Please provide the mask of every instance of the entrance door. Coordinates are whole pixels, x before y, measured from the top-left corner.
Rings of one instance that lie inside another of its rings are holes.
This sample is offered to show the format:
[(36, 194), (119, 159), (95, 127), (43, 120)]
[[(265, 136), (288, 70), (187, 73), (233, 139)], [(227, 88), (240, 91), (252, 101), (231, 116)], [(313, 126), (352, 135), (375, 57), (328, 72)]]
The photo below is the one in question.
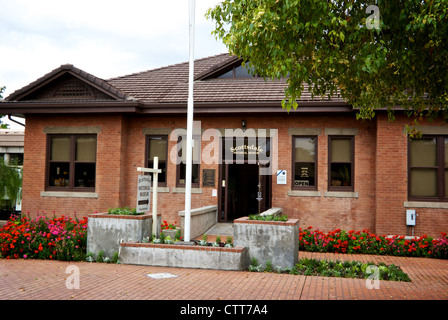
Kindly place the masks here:
[(261, 213), (270, 207), (270, 190), (271, 176), (261, 175), (259, 173), (260, 168), (258, 164), (248, 164), (250, 163), (238, 164), (233, 163), (231, 164), (223, 164), (221, 177), (223, 178), (221, 186), (221, 213), (219, 216), (221, 221), (230, 221), (245, 216)]
[(219, 173), (220, 185), (218, 193), (218, 211), (219, 221), (232, 221), (237, 218), (260, 213), (271, 207), (271, 175), (260, 175), (260, 170), (263, 165), (269, 166), (270, 156), (270, 142), (269, 138), (238, 137), (226, 137), (221, 140), (221, 163)]

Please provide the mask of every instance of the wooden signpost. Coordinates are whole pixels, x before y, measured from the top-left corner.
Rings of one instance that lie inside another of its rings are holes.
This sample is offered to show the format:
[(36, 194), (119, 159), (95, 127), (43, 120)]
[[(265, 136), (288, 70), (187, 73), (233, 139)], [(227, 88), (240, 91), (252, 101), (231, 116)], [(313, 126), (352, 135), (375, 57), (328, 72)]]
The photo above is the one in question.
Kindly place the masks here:
[[(137, 172), (152, 173), (153, 189), (152, 187), (153, 196), (152, 213), (153, 219), (152, 232), (153, 236), (158, 234), (157, 225), (157, 203), (158, 181), (158, 174), (162, 172), (158, 167), (158, 157), (154, 157), (153, 168), (146, 168), (138, 167)], [(144, 192), (147, 186), (147, 179), (143, 179), (140, 181), (140, 175), (139, 180), (140, 186), (142, 186), (142, 190), (138, 187), (137, 202), (137, 208), (139, 205), (139, 196), (142, 195), (140, 200), (142, 205), (143, 207), (146, 200), (142, 198), (147, 195)], [(150, 200), (149, 202), (150, 187), (148, 193), (148, 202), (147, 207), (149, 212)], [(142, 191), (140, 195), (140, 191)]]

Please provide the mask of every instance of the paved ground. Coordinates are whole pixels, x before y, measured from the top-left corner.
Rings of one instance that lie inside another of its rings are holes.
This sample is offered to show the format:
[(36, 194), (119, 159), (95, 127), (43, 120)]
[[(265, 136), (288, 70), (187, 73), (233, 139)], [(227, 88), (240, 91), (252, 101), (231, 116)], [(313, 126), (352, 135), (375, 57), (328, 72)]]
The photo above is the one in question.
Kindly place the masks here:
[[(332, 300), (448, 300), (448, 260), (443, 260), (420, 258), (406, 258), (364, 255), (324, 254), (300, 252), (299, 257), (321, 258), (339, 260), (352, 260), (399, 265), (411, 278), (411, 283), (381, 281), (379, 289), (367, 289), (366, 280), (280, 274), (174, 268), (83, 262), (65, 262), (38, 260), (0, 260), (0, 299), (7, 300), (165, 300)], [(177, 276), (172, 278), (151, 279), (148, 274), (168, 273)], [(79, 289), (76, 288), (76, 279), (79, 279)]]

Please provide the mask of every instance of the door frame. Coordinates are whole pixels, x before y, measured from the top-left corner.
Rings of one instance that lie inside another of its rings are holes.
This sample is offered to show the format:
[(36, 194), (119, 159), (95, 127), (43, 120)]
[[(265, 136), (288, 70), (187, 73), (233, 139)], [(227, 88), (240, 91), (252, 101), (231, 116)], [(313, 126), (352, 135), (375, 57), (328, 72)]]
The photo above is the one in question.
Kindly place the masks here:
[[(235, 159), (234, 161), (223, 161), (223, 138), (226, 138), (221, 136), (220, 141), (220, 155), (219, 153), (220, 160), (218, 170), (218, 222), (228, 222), (227, 218), (228, 210), (228, 193), (227, 191), (228, 183), (229, 165), (234, 164), (236, 165), (241, 164), (247, 164), (249, 160), (245, 160), (244, 163), (236, 163)], [(263, 198), (262, 205), (266, 208), (272, 204), (272, 174), (260, 176), (260, 174), (258, 174), (262, 187), (262, 194)], [(225, 185), (223, 188), (223, 180)]]

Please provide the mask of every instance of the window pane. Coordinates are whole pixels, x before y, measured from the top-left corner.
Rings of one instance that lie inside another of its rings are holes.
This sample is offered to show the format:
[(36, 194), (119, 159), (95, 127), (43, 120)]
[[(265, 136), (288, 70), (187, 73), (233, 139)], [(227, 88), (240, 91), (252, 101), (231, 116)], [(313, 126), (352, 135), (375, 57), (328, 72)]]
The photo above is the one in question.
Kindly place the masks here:
[(335, 163), (331, 164), (331, 186), (351, 186), (351, 164), (342, 164)]
[(219, 76), (218, 78), (233, 78), (233, 69)]
[(295, 161), (300, 162), (314, 162), (315, 160), (315, 148), (316, 150), (315, 138), (295, 138)]
[(252, 69), (250, 63), (246, 63), (245, 66), (243, 66), (241, 65), (235, 68), (235, 78), (248, 78), (253, 77), (250, 73), (250, 71), (248, 71)]
[(51, 151), (50, 160), (55, 161), (70, 161), (70, 137), (52, 137), (51, 140)]
[(76, 161), (93, 162), (97, 161), (96, 160), (96, 138), (94, 137), (77, 137), (76, 140)]
[(350, 162), (352, 161), (351, 156), (351, 148), (352, 144), (351, 143), (351, 139), (343, 138), (332, 138), (331, 141), (331, 162)]
[(153, 160), (155, 158), (153, 157), (158, 157), (159, 161), (166, 161), (167, 159), (167, 139), (165, 138), (158, 138), (152, 137), (150, 138), (149, 139), (149, 160)]
[(294, 185), (295, 187), (308, 186), (315, 186), (315, 164), (314, 162), (312, 163), (295, 163), (295, 168)]
[(445, 155), (444, 157), (445, 167), (448, 167), (448, 138), (445, 138), (444, 141), (444, 155)]
[[(192, 167), (192, 183), (196, 183), (195, 184), (199, 183), (199, 165), (197, 164), (193, 164)], [(180, 164), (179, 169), (180, 170), (179, 175), (179, 183), (181, 184), (185, 184), (186, 182), (186, 165), (184, 164)]]
[(448, 198), (448, 170), (445, 170), (445, 198)]
[(95, 164), (93, 163), (77, 163), (75, 166), (75, 187), (95, 187)]
[[(192, 139), (193, 147), (193, 151), (192, 156), (194, 164), (195, 163), (199, 163), (200, 161), (200, 153), (201, 151), (200, 140), (196, 139)], [(181, 158), (182, 163), (186, 163), (186, 152), (187, 148), (186, 147), (187, 141), (186, 137), (182, 137), (181, 144), (180, 156)]]
[(410, 151), (410, 166), (436, 166), (437, 162), (436, 155), (437, 155), (436, 140), (434, 137), (433, 139), (429, 139), (411, 140)]
[(70, 186), (69, 185), (69, 163), (52, 162), (50, 163), (49, 172), (49, 186), (66, 187)]
[[(164, 161), (162, 161), (158, 163), (158, 167), (162, 172), (158, 174), (158, 182), (161, 183), (166, 183), (166, 162)], [(149, 168), (153, 168), (154, 167), (153, 162), (153, 160), (149, 160), (148, 163), (147, 167)]]
[(437, 169), (411, 169), (411, 196), (437, 196)]

